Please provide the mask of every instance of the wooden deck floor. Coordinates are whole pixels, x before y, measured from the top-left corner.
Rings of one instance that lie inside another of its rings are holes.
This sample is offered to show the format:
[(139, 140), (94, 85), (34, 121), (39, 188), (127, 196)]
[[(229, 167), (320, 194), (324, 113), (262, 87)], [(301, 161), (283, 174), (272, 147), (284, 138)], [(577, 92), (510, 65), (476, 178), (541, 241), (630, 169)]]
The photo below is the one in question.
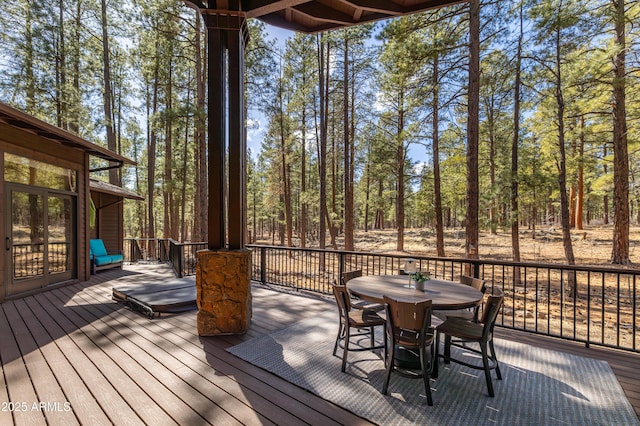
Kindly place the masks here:
[[(125, 283), (165, 279), (172, 272), (162, 265), (147, 265), (101, 272), (89, 282), (60, 288), (42, 294), (5, 302), (0, 307), (0, 356), (2, 367), (0, 379), (0, 425), (117, 424), (189, 425), (210, 424), (341, 424), (356, 425), (369, 423), (345, 410), (227, 353), (225, 349), (240, 342), (287, 326), (305, 317), (334, 307), (330, 299), (300, 296), (291, 304), (291, 294), (254, 287), (253, 298), (253, 321), (248, 335), (200, 338), (196, 335), (195, 312), (163, 316), (158, 319), (150, 320), (111, 301), (111, 287)], [(610, 363), (636, 412), (640, 414), (640, 386), (637, 379), (640, 355), (598, 348), (587, 349), (576, 344), (501, 329), (500, 336), (576, 354), (604, 359)]]

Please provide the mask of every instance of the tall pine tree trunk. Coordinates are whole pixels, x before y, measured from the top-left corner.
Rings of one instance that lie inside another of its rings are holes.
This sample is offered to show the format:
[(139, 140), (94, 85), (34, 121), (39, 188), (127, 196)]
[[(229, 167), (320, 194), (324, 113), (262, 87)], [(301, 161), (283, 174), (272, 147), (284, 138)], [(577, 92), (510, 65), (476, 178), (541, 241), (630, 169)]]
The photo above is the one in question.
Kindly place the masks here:
[(560, 196), (560, 218), (562, 230), (564, 251), (567, 263), (571, 265), (575, 264), (575, 260), (573, 251), (570, 231), (569, 204), (569, 199), (567, 189), (567, 185), (565, 134), (564, 116), (565, 106), (563, 95), (562, 84), (560, 43), (561, 39), (561, 32), (559, 26), (556, 30), (556, 65), (555, 74), (556, 78), (555, 85), (555, 92), (557, 107), (558, 145), (559, 149), (558, 168), (558, 177)]
[(63, 0), (59, 0), (58, 3), (59, 23), (58, 34), (58, 42), (56, 64), (57, 71), (56, 76), (57, 81), (56, 88), (56, 101), (57, 119), (58, 127), (65, 129), (68, 129), (68, 122), (67, 105), (68, 99), (66, 63), (65, 25), (64, 14), (65, 7)]
[[(328, 45), (327, 48), (327, 57), (325, 58), (326, 35), (322, 34), (317, 37), (318, 51), (319, 103), (320, 107), (319, 116), (319, 184), (320, 188), (319, 199), (320, 203), (319, 216), (319, 247), (322, 249), (326, 248), (326, 227), (325, 216), (327, 215), (326, 192), (326, 155), (327, 133), (327, 108), (326, 103), (327, 93), (327, 88), (325, 85), (325, 64), (328, 60)], [(321, 264), (322, 269), (325, 264)]]
[(26, 100), (26, 110), (25, 112), (31, 115), (35, 115), (36, 111), (36, 86), (34, 70), (34, 50), (33, 41), (32, 14), (31, 6), (29, 5), (26, 9), (24, 37), (25, 48), (25, 71)]
[(168, 238), (177, 239), (175, 225), (173, 221), (173, 208), (175, 184), (173, 177), (173, 133), (172, 110), (173, 106), (172, 95), (172, 60), (169, 56), (168, 77), (166, 84), (166, 106), (165, 125), (165, 142), (163, 184), (163, 200), (164, 198), (163, 208), (164, 218), (163, 223), (164, 227), (163, 232), (163, 237)]
[(630, 220), (629, 205), (629, 174), (627, 138), (625, 74), (626, 52), (625, 11), (625, 0), (613, 0), (614, 9), (616, 39), (615, 40), (616, 50), (613, 60), (613, 88), (614, 106), (613, 115), (614, 119), (613, 128), (614, 174), (614, 222), (613, 245), (611, 264), (629, 264), (629, 224)]
[[(154, 66), (154, 75), (151, 88), (152, 92), (152, 98), (151, 111), (149, 111), (149, 106), (147, 106), (147, 126), (149, 134), (147, 154), (148, 157), (147, 162), (148, 173), (147, 180), (147, 186), (148, 192), (147, 196), (148, 212), (148, 238), (155, 238), (155, 224), (154, 207), (155, 189), (156, 155), (156, 146), (157, 136), (152, 117), (155, 117), (158, 107), (159, 75), (160, 60), (159, 53), (159, 42), (156, 40), (155, 52), (156, 56)], [(151, 253), (155, 253), (155, 247), (153, 243), (150, 249)]]
[(578, 167), (578, 173), (576, 191), (575, 223), (576, 229), (581, 230), (583, 229), (583, 220), (584, 198), (584, 164), (585, 126), (585, 122), (584, 115), (580, 115), (580, 131), (578, 151), (579, 160), (577, 165)]
[(200, 242), (207, 241), (208, 189), (208, 172), (207, 157), (205, 103), (206, 95), (205, 83), (206, 69), (206, 63), (202, 46), (203, 33), (205, 38), (207, 33), (202, 31), (202, 23), (200, 13), (196, 9), (195, 14), (195, 64), (195, 82), (196, 88), (195, 99), (196, 105), (194, 119), (194, 161), (195, 181), (193, 210), (194, 214), (194, 220), (192, 240)]
[(398, 120), (396, 148), (396, 173), (397, 179), (396, 210), (397, 244), (396, 251), (403, 251), (404, 247), (405, 203), (405, 166), (404, 133), (404, 95), (401, 91), (399, 95), (399, 103)]
[(81, 27), (82, 23), (81, 18), (81, 0), (77, 0), (76, 5), (76, 13), (74, 23), (74, 28), (73, 33), (74, 37), (74, 41), (72, 49), (72, 67), (73, 72), (72, 77), (72, 89), (70, 90), (69, 113), (69, 130), (72, 132), (77, 134), (79, 130), (80, 95), (80, 81), (81, 33)]
[(445, 257), (443, 215), (442, 204), (440, 167), (439, 154), (439, 63), (439, 58), (437, 52), (434, 57), (432, 82), (434, 91), (432, 108), (433, 112), (432, 121), (432, 147), (433, 163), (434, 185), (434, 207), (436, 219), (436, 243), (437, 255), (441, 257)]
[[(609, 224), (609, 198), (608, 193), (605, 193), (603, 197), (603, 215), (602, 220), (604, 225)], [(607, 146), (605, 143), (603, 146), (603, 157), (601, 158), (606, 158), (608, 154)], [(605, 161), (603, 164), (603, 175), (607, 175), (608, 171), (608, 167)]]
[[(102, 35), (103, 63), (103, 95), (105, 124), (108, 149), (117, 152), (116, 139), (113, 124), (112, 100), (113, 96), (112, 88), (110, 58), (106, 0), (101, 0), (101, 13)], [(109, 183), (120, 186), (121, 184), (117, 167), (109, 169)], [(115, 166), (115, 163), (110, 163), (110, 166)]]
[(293, 244), (292, 239), (293, 234), (292, 225), (292, 213), (291, 200), (290, 179), (288, 171), (287, 147), (286, 142), (288, 136), (288, 132), (285, 128), (284, 119), (285, 110), (284, 103), (284, 90), (282, 78), (280, 79), (280, 86), (278, 91), (279, 101), (279, 111), (278, 115), (279, 119), (280, 146), (280, 150), (282, 193), (282, 200), (285, 206), (284, 215), (286, 239), (286, 243), (290, 248)]
[[(520, 262), (519, 228), (519, 222), (520, 218), (518, 194), (518, 183), (519, 185), (518, 172), (519, 139), (520, 123), (520, 101), (522, 61), (523, 25), (523, 0), (519, 3), (519, 31), (516, 64), (516, 71), (514, 90), (514, 125), (511, 152), (511, 230), (512, 252), (513, 261)], [(532, 220), (534, 228), (535, 226), (535, 215)], [(534, 207), (535, 205), (535, 196), (534, 198)], [(535, 236), (535, 227), (533, 233)]]
[[(515, 262), (520, 262), (519, 226), (520, 215), (518, 201), (518, 162), (520, 119), (520, 101), (521, 79), (522, 53), (523, 31), (523, 0), (519, 3), (519, 31), (516, 62), (516, 72), (514, 90), (514, 126), (512, 139), (511, 160), (511, 192), (510, 196), (511, 200), (511, 227), (512, 257)], [(520, 267), (514, 267), (513, 274), (515, 286), (520, 284)], [(534, 209), (533, 228), (532, 233), (535, 239), (535, 206)], [(535, 196), (534, 198), (534, 207), (535, 205)]]
[(466, 234), (465, 253), (468, 258), (478, 259), (479, 232), (479, 188), (478, 173), (479, 129), (479, 93), (480, 71), (480, 0), (471, 0), (469, 15), (469, 63), (467, 139), (467, 189), (466, 212)]
[[(306, 200), (306, 161), (306, 136), (306, 105), (304, 102), (302, 108), (301, 148), (301, 192), (302, 196), (300, 218), (300, 247), (306, 247), (307, 233), (307, 216), (308, 206)], [(303, 87), (306, 87), (306, 75), (303, 73)]]
[(349, 59), (348, 55), (349, 49), (348, 31), (344, 30), (344, 37), (343, 76), (343, 92), (344, 150), (344, 238), (345, 250), (354, 251), (354, 229), (353, 194), (352, 195), (353, 183), (353, 174), (351, 170), (352, 162), (352, 151), (350, 133), (349, 110), (349, 80), (348, 76), (349, 70)]

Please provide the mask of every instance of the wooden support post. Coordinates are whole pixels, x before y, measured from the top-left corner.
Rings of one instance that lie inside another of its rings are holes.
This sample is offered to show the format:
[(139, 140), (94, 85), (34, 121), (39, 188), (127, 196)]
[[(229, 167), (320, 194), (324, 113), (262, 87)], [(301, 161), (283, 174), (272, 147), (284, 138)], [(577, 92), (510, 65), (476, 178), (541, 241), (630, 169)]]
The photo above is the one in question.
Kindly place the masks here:
[(225, 248), (225, 199), (226, 177), (225, 169), (226, 133), (226, 120), (225, 83), (227, 75), (225, 63), (225, 33), (215, 25), (215, 16), (205, 14), (205, 19), (208, 31), (208, 161), (209, 186), (208, 225), (208, 245), (211, 250)]
[(196, 279), (198, 314), (197, 321), (198, 333), (203, 336), (246, 333), (251, 319), (251, 252), (245, 249), (246, 207), (246, 144), (244, 116), (244, 50), (247, 39), (246, 17), (236, 4), (238, 11), (220, 14), (215, 9), (201, 9), (208, 30), (208, 129), (209, 163), (208, 250), (199, 251)]
[(246, 144), (244, 118), (244, 50), (246, 25), (243, 19), (238, 28), (227, 32), (228, 41), (229, 81), (229, 176), (228, 211), (228, 236), (230, 249), (243, 249), (245, 244), (246, 212), (245, 202), (246, 198), (245, 166), (246, 158)]

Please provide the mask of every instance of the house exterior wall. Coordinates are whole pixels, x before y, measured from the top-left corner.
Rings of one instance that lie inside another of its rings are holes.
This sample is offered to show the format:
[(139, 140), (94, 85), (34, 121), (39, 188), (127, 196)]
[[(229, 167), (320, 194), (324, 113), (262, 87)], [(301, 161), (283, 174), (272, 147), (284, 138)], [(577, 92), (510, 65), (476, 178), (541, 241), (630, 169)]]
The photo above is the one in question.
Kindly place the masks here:
[[(89, 166), (89, 154), (80, 149), (76, 149), (58, 144), (29, 132), (0, 122), (0, 215), (2, 222), (0, 229), (0, 240), (5, 244), (6, 238), (9, 207), (5, 205), (4, 158), (6, 152), (77, 171), (76, 228), (75, 242), (76, 247), (75, 254), (76, 273), (72, 282), (89, 280), (88, 241), (88, 228)], [(11, 266), (8, 261), (6, 246), (0, 259), (0, 304), (7, 295), (7, 284), (10, 280)]]
[(96, 207), (96, 225), (94, 229), (90, 229), (90, 238), (93, 239), (97, 238), (102, 239), (108, 252), (123, 251), (123, 245), (124, 234), (123, 223), (123, 197), (112, 195), (91, 190), (91, 196)]

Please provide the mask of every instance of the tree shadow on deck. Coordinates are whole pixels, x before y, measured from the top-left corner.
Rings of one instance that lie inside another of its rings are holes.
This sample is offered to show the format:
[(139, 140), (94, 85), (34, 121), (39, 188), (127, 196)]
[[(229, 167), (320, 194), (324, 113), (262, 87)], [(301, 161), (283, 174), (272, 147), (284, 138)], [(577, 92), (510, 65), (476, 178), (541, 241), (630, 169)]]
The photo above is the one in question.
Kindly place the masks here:
[[(92, 276), (91, 280), (57, 287), (41, 293), (7, 301), (0, 305), (0, 335), (2, 343), (0, 353), (0, 360), (3, 366), (36, 350), (40, 350), (48, 344), (66, 337), (92, 323), (123, 307), (111, 299), (111, 287), (126, 283), (149, 282), (150, 276), (145, 272), (128, 269), (104, 271)], [(165, 268), (164, 276), (159, 268), (151, 277), (160, 280), (168, 278)]]

